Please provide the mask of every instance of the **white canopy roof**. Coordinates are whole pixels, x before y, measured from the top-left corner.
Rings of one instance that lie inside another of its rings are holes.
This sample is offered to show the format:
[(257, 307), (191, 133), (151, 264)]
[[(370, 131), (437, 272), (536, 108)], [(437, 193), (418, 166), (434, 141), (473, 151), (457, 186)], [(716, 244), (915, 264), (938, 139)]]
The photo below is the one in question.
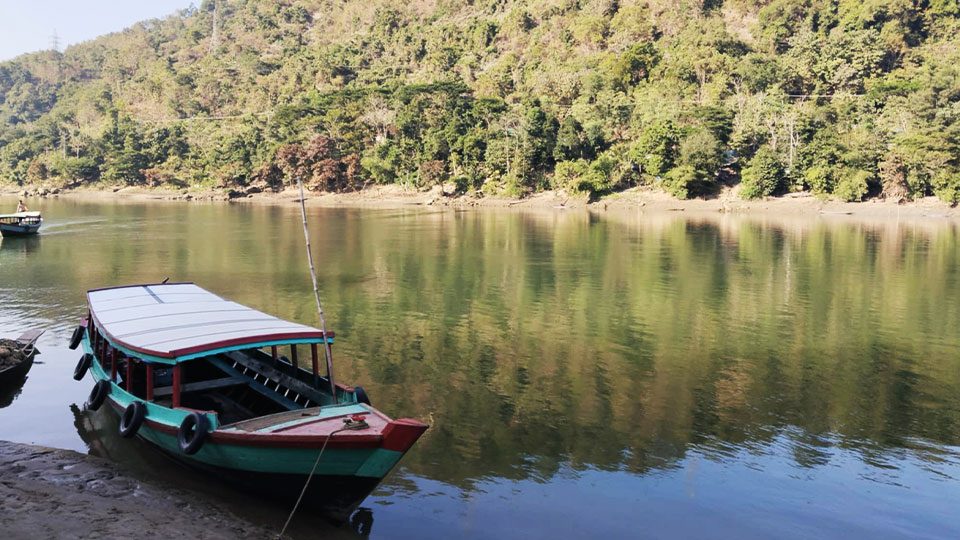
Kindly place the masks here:
[(296, 340), (323, 341), (323, 333), (315, 328), (283, 320), (220, 297), (191, 283), (137, 285), (88, 291), (88, 301), (91, 314), (101, 332), (117, 345), (145, 355), (172, 359), (220, 349)]

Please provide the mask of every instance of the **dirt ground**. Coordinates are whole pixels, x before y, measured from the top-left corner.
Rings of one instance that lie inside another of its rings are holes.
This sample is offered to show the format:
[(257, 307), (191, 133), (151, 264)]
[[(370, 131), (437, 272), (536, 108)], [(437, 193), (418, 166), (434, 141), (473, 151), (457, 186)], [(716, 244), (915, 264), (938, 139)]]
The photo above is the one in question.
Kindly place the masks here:
[(70, 451), (0, 441), (0, 530), (3, 538), (135, 538), (260, 539), (275, 538), (278, 533), (247, 522), (224, 508), (196, 494), (170, 486), (150, 485), (127, 477), (108, 461)]

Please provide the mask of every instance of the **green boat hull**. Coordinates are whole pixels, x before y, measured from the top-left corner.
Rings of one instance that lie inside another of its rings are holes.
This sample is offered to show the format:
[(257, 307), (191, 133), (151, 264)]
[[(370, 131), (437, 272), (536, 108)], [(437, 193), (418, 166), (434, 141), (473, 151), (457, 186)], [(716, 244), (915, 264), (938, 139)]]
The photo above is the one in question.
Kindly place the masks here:
[[(134, 400), (146, 404), (147, 413), (144, 423), (137, 432), (137, 436), (187, 466), (210, 473), (231, 484), (251, 491), (262, 497), (282, 502), (291, 502), (298, 497), (308, 477), (313, 472), (304, 501), (334, 519), (343, 520), (372, 492), (383, 478), (399, 461), (405, 453), (378, 447), (342, 448), (326, 447), (321, 454), (322, 438), (316, 447), (284, 447), (231, 443), (217, 443), (214, 435), (194, 454), (188, 455), (181, 452), (176, 431), (190, 411), (170, 408), (143, 401), (112, 381), (110, 391), (105, 403), (119, 416)], [(337, 416), (365, 411), (361, 405), (355, 404), (331, 408), (327, 415)], [(95, 381), (111, 379), (95, 357), (89, 369)], [(220, 427), (215, 414), (208, 414), (212, 435)], [(92, 355), (86, 339), (83, 348)]]

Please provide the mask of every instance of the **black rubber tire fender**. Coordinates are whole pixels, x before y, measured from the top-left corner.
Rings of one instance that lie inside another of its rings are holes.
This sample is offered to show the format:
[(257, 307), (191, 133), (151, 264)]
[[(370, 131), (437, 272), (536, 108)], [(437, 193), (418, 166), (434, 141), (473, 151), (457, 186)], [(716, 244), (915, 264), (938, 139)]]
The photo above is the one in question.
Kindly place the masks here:
[(146, 405), (141, 401), (134, 401), (126, 408), (121, 416), (119, 427), (119, 434), (125, 438), (131, 438), (135, 436), (145, 420), (146, 414)]
[(86, 408), (89, 410), (95, 411), (99, 409), (109, 394), (111, 389), (111, 383), (107, 380), (99, 380), (92, 389), (86, 403)]
[(78, 381), (82, 380), (92, 363), (93, 357), (91, 354), (87, 353), (82, 356), (79, 360), (75, 368), (73, 376), (74, 380)]
[(180, 449), (185, 455), (193, 455), (201, 449), (209, 432), (209, 422), (206, 416), (198, 412), (191, 412), (181, 423), (178, 432), (178, 441)]
[(82, 340), (84, 335), (85, 329), (84, 325), (78, 325), (74, 331), (70, 339), (68, 346), (70, 350), (74, 350), (78, 347)]
[(369, 397), (365, 390), (362, 386), (354, 386), (354, 393), (356, 397), (358, 403), (363, 403), (368, 405), (372, 405), (371, 404)]

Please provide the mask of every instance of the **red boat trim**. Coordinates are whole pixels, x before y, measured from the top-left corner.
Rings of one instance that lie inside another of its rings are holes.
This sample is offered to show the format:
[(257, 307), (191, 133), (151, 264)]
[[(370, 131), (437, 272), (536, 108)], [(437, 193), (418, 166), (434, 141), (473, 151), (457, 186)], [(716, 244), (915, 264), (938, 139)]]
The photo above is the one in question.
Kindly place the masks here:
[[(189, 354), (234, 346), (261, 342), (293, 340), (298, 339), (324, 339), (324, 332), (303, 332), (280, 334), (272, 334), (255, 336), (251, 337), (239, 338), (175, 350), (170, 353), (170, 357), (184, 356)], [(326, 338), (335, 338), (334, 332), (326, 332)]]
[[(226, 444), (255, 447), (288, 448), (320, 448), (326, 439), (326, 435), (298, 436), (227, 432), (215, 430), (209, 434), (209, 442), (216, 444)], [(354, 449), (372, 449), (379, 448), (383, 439), (381, 435), (352, 435), (348, 438), (338, 435), (331, 438), (327, 444), (327, 448)], [(177, 435), (179, 429), (153, 420), (148, 419), (144, 422), (152, 429), (171, 435)]]
[[(328, 435), (304, 435), (300, 436), (290, 435), (250, 434), (233, 432), (213, 431), (211, 435), (211, 442), (223, 444), (237, 444), (245, 446), (266, 447), (315, 448), (320, 448), (326, 439)], [(339, 434), (330, 438), (327, 448), (335, 448), (352, 449), (367, 448), (372, 449), (381, 447), (383, 438), (380, 434), (370, 435), (353, 435), (345, 436)]]
[(413, 419), (406, 418), (391, 421), (383, 431), (383, 448), (404, 453), (411, 447), (428, 428), (427, 425)]
[(94, 292), (130, 288), (145, 287), (161, 285), (187, 285), (194, 284), (194, 282), (181, 282), (151, 283), (139, 284), (125, 285), (106, 287), (90, 289), (86, 292)]
[[(326, 439), (327, 435), (300, 436), (226, 432), (215, 430), (210, 433), (208, 441), (214, 444), (222, 444), (255, 447), (286, 448), (305, 448), (320, 449)], [(382, 435), (353, 435), (345, 436), (339, 434), (332, 437), (327, 444), (327, 448), (346, 449), (376, 449), (382, 446), (383, 439)], [(146, 418), (144, 424), (154, 430), (172, 436), (177, 436), (179, 428)], [(107, 399), (111, 406), (117, 414), (122, 414), (123, 408), (112, 399)]]
[(160, 352), (129, 344), (122, 340), (117, 338), (107, 331), (94, 313), (91, 313), (97, 331), (105, 335), (109, 340), (135, 352), (149, 356), (172, 359), (190, 354), (241, 345), (263, 342), (302, 339), (314, 339), (335, 338), (335, 333), (327, 331), (325, 335), (322, 331), (278, 334), (269, 334), (237, 338), (188, 347), (167, 352)]
[[(325, 333), (319, 330), (278, 334), (267, 334), (223, 340), (165, 352), (156, 351), (142, 347), (131, 345), (108, 332), (94, 312), (88, 309), (88, 316), (93, 322), (97, 331), (103, 334), (111, 341), (135, 352), (149, 356), (173, 359), (178, 357), (211, 350), (261, 342), (294, 340), (299, 339), (318, 339), (322, 340), (335, 338), (335, 333), (329, 331)], [(179, 282), (175, 283), (156, 283), (129, 285), (91, 289), (87, 291), (87, 297), (88, 307), (90, 304), (90, 293), (99, 291), (132, 288), (145, 288), (150, 286), (169, 285), (192, 285), (192, 282)]]

